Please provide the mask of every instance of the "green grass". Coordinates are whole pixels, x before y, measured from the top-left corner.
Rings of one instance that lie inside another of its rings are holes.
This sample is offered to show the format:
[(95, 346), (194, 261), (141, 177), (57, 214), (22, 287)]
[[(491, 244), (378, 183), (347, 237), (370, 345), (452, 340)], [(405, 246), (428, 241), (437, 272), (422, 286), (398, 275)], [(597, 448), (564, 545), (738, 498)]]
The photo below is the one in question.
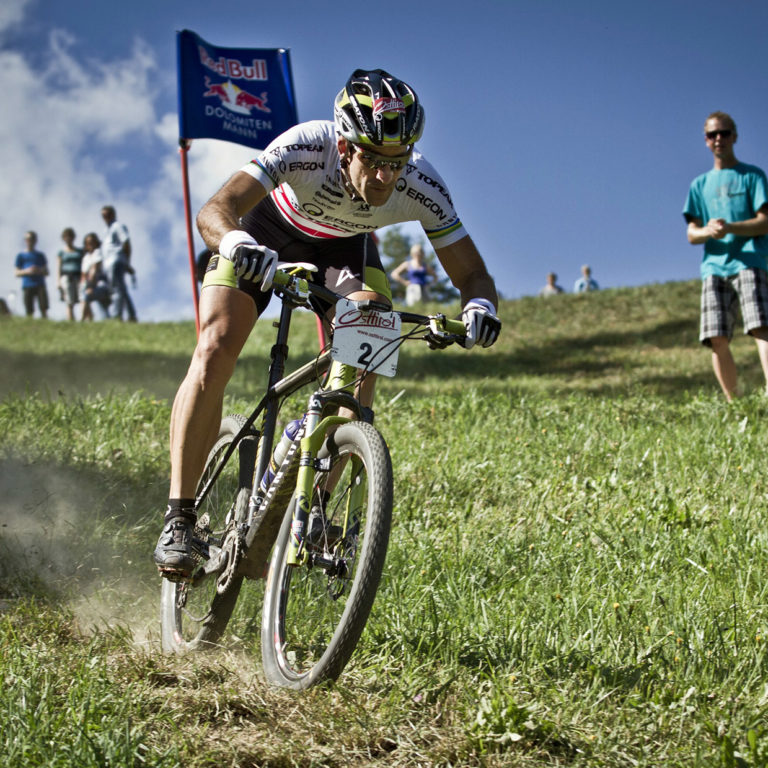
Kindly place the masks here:
[[(697, 344), (698, 284), (675, 283), (549, 299), (527, 299), (503, 304), (504, 336), (492, 350), (432, 352), (415, 344), (402, 351), (399, 377), (380, 381), (376, 422), (389, 442), (395, 469), (395, 519), (385, 575), (371, 618), (354, 658), (336, 686), (297, 695), (266, 687), (259, 665), (260, 585), (247, 585), (220, 653), (177, 659), (160, 654), (158, 633), (159, 584), (150, 558), (167, 489), (167, 433), (171, 398), (195, 342), (193, 325), (54, 324), (16, 319), (0, 323), (0, 752), (8, 766), (576, 766), (768, 766), (768, 540), (764, 426), (768, 412), (756, 350), (748, 338), (732, 344), (747, 396), (729, 407), (719, 394), (707, 353)], [(264, 384), (271, 342), (268, 321), (250, 340), (229, 389), (226, 410), (244, 410)], [(315, 346), (313, 318), (301, 315), (291, 347), (293, 365), (310, 358)]]

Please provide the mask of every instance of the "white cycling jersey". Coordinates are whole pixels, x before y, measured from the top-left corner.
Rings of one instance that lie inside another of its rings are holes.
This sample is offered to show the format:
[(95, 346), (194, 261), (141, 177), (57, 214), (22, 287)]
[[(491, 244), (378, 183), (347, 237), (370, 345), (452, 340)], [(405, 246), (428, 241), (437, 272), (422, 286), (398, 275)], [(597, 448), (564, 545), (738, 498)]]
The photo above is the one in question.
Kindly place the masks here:
[(359, 198), (352, 198), (343, 187), (335, 125), (330, 121), (310, 121), (293, 127), (278, 137), (256, 158), (241, 169), (265, 186), (284, 220), (307, 237), (320, 239), (346, 237), (372, 231), (384, 226), (411, 221), (420, 221), (432, 246), (439, 249), (455, 242), (468, 235), (455, 211), (446, 185), (429, 162), (416, 150), (398, 179), (390, 199), (383, 206), (370, 206)]

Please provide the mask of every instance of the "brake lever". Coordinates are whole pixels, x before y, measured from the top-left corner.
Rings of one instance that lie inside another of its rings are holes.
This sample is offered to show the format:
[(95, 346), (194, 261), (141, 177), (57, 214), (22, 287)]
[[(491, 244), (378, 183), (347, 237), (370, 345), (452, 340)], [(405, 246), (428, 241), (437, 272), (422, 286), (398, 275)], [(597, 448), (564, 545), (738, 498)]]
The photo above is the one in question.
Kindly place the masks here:
[(445, 320), (445, 315), (440, 315), (430, 318), (429, 329), (424, 337), (427, 342), (430, 349), (444, 349), (454, 343), (461, 343), (462, 337), (447, 332), (439, 326), (439, 322)]

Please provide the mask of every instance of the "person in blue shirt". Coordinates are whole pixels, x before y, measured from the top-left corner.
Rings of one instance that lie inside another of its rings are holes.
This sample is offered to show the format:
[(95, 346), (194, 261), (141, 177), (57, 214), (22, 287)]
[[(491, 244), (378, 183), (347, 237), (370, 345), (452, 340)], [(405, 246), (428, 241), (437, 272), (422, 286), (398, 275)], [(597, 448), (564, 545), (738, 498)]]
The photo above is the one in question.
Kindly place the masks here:
[(574, 293), (581, 293), (599, 290), (599, 285), (591, 276), (591, 267), (588, 265), (583, 265), (581, 268), (582, 277), (577, 280), (574, 285)]
[(735, 121), (726, 113), (718, 111), (709, 115), (704, 126), (705, 141), (714, 158), (713, 169), (697, 177), (691, 184), (683, 212), (687, 225), (687, 237), (690, 244), (703, 245), (700, 341), (711, 349), (714, 373), (728, 402), (740, 394), (736, 365), (729, 347), (740, 308), (745, 332), (755, 339), (768, 391), (768, 183), (762, 169), (738, 161), (733, 150), (738, 137)]
[(425, 302), (431, 299), (428, 286), (430, 282), (436, 280), (436, 274), (434, 268), (426, 261), (423, 246), (418, 243), (411, 247), (409, 257), (402, 262), (390, 274), (391, 278), (406, 287), (405, 298), (406, 306), (411, 307), (420, 302)]
[(21, 278), (23, 299), (26, 315), (30, 317), (34, 315), (34, 306), (36, 302), (42, 317), (46, 319), (49, 303), (45, 279), (49, 273), (46, 256), (41, 252), (36, 250), (37, 236), (34, 231), (28, 231), (25, 236), (26, 250), (17, 254), (15, 262), (15, 276)]
[(65, 246), (58, 252), (58, 278), (57, 282), (62, 300), (66, 302), (68, 320), (74, 321), (74, 307), (78, 304), (81, 278), (81, 267), (83, 256), (83, 250), (74, 244), (76, 235), (72, 227), (67, 227), (62, 232), (61, 237)]

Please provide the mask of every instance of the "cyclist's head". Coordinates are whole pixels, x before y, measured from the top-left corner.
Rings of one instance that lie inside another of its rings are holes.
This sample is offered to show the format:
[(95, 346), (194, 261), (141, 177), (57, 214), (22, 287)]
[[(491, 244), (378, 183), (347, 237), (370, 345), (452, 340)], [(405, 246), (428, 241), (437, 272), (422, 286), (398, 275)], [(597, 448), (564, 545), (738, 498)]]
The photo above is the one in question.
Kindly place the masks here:
[(337, 96), (334, 107), (335, 125), (340, 135), (353, 144), (363, 146), (405, 146), (411, 148), (421, 136), (424, 128), (424, 111), (415, 92), (409, 85), (381, 69), (370, 70), (356, 69)]

